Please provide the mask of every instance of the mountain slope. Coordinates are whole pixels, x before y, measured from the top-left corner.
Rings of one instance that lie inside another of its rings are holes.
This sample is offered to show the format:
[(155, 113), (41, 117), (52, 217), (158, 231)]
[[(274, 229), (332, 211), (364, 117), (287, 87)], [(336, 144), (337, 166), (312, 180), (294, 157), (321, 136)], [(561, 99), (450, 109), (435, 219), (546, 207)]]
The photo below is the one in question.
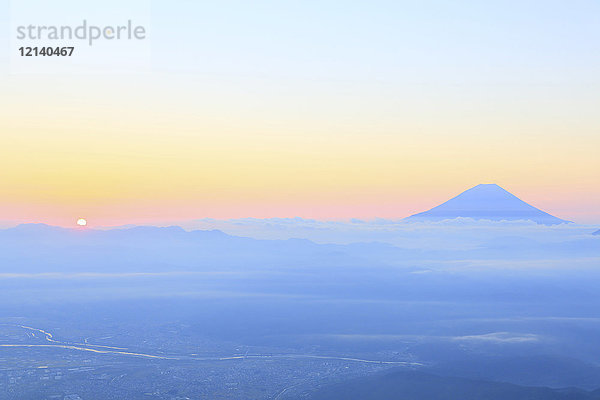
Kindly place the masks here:
[(461, 217), (467, 218), (493, 220), (497, 221), (504, 220), (530, 220), (540, 224), (557, 224), (570, 222), (553, 216), (536, 208), (521, 200), (496, 184), (480, 184), (466, 191), (438, 206), (426, 211), (410, 216), (407, 220), (436, 220), (453, 219)]
[(311, 400), (423, 400), (557, 400), (596, 400), (600, 398), (597, 392), (588, 392), (576, 389), (552, 389), (544, 387), (529, 387), (497, 382), (449, 377), (444, 377), (413, 371), (395, 371), (390, 373), (379, 374), (363, 378), (355, 379), (321, 388), (307, 398)]

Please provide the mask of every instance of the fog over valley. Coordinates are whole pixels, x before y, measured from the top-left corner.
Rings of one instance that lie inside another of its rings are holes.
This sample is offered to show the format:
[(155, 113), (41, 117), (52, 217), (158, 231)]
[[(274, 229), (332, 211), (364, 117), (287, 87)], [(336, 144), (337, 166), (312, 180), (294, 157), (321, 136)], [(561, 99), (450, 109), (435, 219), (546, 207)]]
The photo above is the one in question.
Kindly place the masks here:
[(565, 388), (570, 387), (569, 398), (597, 398), (593, 391), (600, 387), (599, 315), (600, 243), (595, 227), (566, 222), (546, 224), (528, 220), (496, 220), (459, 216), (454, 218), (326, 222), (301, 219), (195, 220), (181, 226), (156, 227), (143, 226), (102, 229), (56, 227), (40, 224), (26, 224), (0, 230), (0, 351), (4, 366), (0, 383), (10, 399), (76, 393), (83, 398), (145, 398), (150, 393), (157, 398), (213, 398), (250, 399), (343, 398), (373, 385), (384, 389), (380, 398), (389, 398), (389, 391), (411, 390), (418, 394), (442, 381), (461, 388), (469, 399), (473, 384), (502, 397), (507, 389), (517, 398), (532, 398), (529, 387), (546, 387), (540, 398), (562, 398)]

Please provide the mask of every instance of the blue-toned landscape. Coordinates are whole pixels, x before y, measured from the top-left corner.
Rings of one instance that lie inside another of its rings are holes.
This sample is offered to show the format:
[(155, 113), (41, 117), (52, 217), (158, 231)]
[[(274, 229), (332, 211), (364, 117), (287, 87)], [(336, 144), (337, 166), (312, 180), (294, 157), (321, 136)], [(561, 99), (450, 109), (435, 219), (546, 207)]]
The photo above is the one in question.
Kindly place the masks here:
[(527, 204), (495, 185), (480, 185), (446, 203), (456, 215), (436, 216), (436, 210), (449, 209), (445, 205), (403, 220), (328, 222), (301, 219), (199, 220), (188, 224), (218, 225), (224, 230), (145, 226), (100, 229), (68, 229), (39, 224), (25, 224), (0, 231), (1, 388), (7, 399), (62, 398), (253, 399), (594, 399), (600, 397), (599, 296), (600, 242), (595, 227), (562, 221)]
[(412, 0), (230, 0), (216, 1), (102, 0), (4, 0), (0, 12), (0, 400), (600, 400), (600, 0)]

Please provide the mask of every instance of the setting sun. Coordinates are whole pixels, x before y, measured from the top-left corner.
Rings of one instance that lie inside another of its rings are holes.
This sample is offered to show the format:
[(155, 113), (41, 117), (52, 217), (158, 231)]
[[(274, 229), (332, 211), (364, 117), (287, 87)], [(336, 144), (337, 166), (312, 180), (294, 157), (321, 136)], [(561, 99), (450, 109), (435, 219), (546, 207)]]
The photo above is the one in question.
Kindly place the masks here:
[(87, 224), (87, 223), (86, 219), (82, 218), (79, 218), (77, 221), (77, 225), (80, 226), (86, 226)]

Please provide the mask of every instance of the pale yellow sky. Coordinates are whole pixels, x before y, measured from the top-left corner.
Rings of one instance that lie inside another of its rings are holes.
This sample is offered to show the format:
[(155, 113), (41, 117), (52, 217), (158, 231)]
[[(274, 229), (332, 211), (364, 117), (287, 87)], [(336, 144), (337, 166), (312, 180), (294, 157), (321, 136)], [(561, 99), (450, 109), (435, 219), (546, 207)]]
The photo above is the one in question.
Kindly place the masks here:
[[(599, 193), (598, 125), (589, 109), (577, 108), (577, 125), (565, 119), (566, 107), (576, 108), (562, 98), (528, 105), (499, 99), (485, 100), (482, 93), (470, 93), (452, 101), (450, 93), (440, 93), (425, 100), (415, 87), (407, 88), (415, 99), (412, 104), (389, 89), (371, 92), (361, 91), (361, 100), (348, 99), (348, 94), (315, 86), (312, 100), (302, 87), (290, 93), (277, 90), (255, 93), (246, 103), (239, 98), (246, 95), (231, 88), (227, 94), (203, 90), (202, 85), (164, 85), (179, 80), (146, 76), (128, 80), (93, 82), (86, 78), (11, 77), (8, 81), (11, 95), (4, 97), (1, 171), (4, 208), (15, 211), (4, 214), (2, 219), (21, 218), (53, 222), (73, 219), (73, 215), (89, 214), (101, 221), (133, 221), (159, 218), (267, 216), (302, 216), (324, 218), (369, 217), (402, 217), (433, 205), (473, 185), (484, 182), (496, 182), (550, 212), (556, 209), (561, 217), (579, 219), (594, 215)], [(530, 93), (538, 99), (543, 93)]]
[[(268, 15), (240, 3), (226, 14), (216, 5), (190, 3), (171, 8), (152, 3), (152, 24), (148, 26), (153, 62), (140, 73), (11, 74), (7, 60), (2, 65), (0, 104), (0, 219), (70, 224), (80, 215), (97, 225), (208, 217), (311, 217), (323, 219), (386, 217), (402, 217), (431, 207), (478, 183), (497, 183), (524, 200), (562, 218), (583, 222), (600, 222), (600, 121), (596, 115), (600, 105), (597, 50), (594, 32), (600, 29), (590, 16), (599, 5), (589, 2), (569, 6), (570, 19), (565, 21), (563, 5), (556, 3), (536, 12), (536, 19), (510, 10), (527, 11), (528, 5), (516, 2), (447, 8), (444, 2), (430, 2), (444, 12), (432, 14), (420, 6), (384, 2), (339, 13), (335, 2), (289, 6), (272, 4)], [(202, 14), (202, 25), (193, 19)]]

